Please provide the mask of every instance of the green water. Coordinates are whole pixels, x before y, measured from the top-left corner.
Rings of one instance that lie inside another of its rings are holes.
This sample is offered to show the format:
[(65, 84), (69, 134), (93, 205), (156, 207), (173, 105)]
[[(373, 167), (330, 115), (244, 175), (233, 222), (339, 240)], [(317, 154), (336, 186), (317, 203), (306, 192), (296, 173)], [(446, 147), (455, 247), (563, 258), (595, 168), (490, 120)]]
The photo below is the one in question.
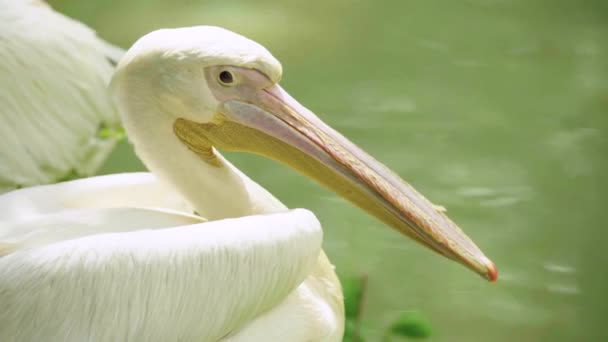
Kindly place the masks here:
[[(284, 65), (283, 87), (319, 116), (396, 171), (435, 202), (448, 208), (450, 215), (500, 267), (499, 283), (490, 284), (458, 265), (441, 258), (402, 237), (325, 190), (285, 168), (255, 156), (229, 155), (230, 160), (292, 207), (306, 207), (315, 212), (325, 227), (325, 247), (341, 275), (367, 274), (370, 278), (363, 335), (370, 341), (378, 341), (385, 327), (404, 311), (413, 310), (425, 316), (433, 327), (435, 341), (596, 341), (608, 336), (602, 315), (608, 310), (607, 229), (605, 207), (608, 97), (608, 1), (469, 0), (465, 1), (248, 1), (69, 1), (51, 1), (55, 8), (92, 26), (106, 39), (126, 48), (142, 34), (157, 28), (203, 24), (220, 25), (250, 37), (268, 47)], [(104, 173), (143, 169), (128, 146), (120, 146), (103, 169)]]

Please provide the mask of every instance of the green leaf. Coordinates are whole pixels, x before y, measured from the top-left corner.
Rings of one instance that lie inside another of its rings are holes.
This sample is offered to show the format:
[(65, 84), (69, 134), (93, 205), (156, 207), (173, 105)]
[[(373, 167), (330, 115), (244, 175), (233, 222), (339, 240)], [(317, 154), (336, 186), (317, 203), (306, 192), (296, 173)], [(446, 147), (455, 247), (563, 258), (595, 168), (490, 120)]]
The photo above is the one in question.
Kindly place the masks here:
[(368, 279), (366, 273), (357, 277), (345, 277), (341, 278), (343, 290), (345, 306), (345, 315), (347, 319), (359, 320), (363, 312), (363, 308), (366, 295)]
[(97, 138), (102, 139), (113, 139), (118, 141), (122, 139), (126, 136), (126, 134), (123, 127), (119, 126), (118, 127), (114, 127), (106, 126), (105, 124), (101, 124), (97, 131), (97, 135), (96, 133)]
[(356, 334), (356, 324), (357, 323), (352, 320), (347, 319), (345, 323), (345, 331), (344, 333), (343, 342), (354, 342), (354, 337)]
[(361, 301), (363, 297), (363, 288), (361, 280), (358, 278), (349, 278), (342, 280), (345, 308), (345, 315), (347, 319), (356, 319), (361, 306)]
[(58, 179), (57, 180), (56, 182), (61, 182), (68, 181), (80, 178), (82, 177), (76, 170), (72, 169), (71, 169), (64, 175)]
[(430, 337), (432, 334), (432, 330), (430, 324), (427, 319), (423, 317), (420, 313), (414, 311), (410, 311), (402, 314), (396, 322), (391, 325), (390, 330), (390, 334), (410, 338), (415, 338), (422, 339)]
[(362, 342), (366, 341), (360, 336), (360, 331), (362, 330), (362, 326), (361, 324), (356, 322), (357, 321), (349, 320), (347, 319), (345, 323), (345, 331), (343, 339), (343, 342)]
[(355, 277), (342, 277), (341, 281), (343, 289), (345, 308), (345, 314), (346, 318), (345, 327), (345, 332), (343, 341), (354, 342), (363, 342), (364, 340), (361, 335), (362, 325), (361, 319), (362, 320), (365, 302), (367, 282), (367, 276), (365, 275)]

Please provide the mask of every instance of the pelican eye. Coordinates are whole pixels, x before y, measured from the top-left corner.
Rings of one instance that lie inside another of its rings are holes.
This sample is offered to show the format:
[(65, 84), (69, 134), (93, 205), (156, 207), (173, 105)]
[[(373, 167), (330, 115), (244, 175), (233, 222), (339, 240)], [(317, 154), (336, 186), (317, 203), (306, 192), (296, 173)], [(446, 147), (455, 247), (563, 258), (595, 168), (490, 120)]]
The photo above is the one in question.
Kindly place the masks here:
[(231, 85), (234, 81), (234, 77), (232, 73), (229, 71), (225, 70), (220, 72), (218, 77), (221, 84), (226, 85)]

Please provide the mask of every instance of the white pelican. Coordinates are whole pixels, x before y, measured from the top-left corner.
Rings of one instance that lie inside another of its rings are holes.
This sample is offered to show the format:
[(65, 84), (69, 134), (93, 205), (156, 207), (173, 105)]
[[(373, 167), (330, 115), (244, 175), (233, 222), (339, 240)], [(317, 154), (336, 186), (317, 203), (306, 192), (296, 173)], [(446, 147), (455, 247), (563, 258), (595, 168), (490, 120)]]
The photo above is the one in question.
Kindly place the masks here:
[[(98, 38), (92, 30), (84, 25), (54, 11), (41, 0), (0, 0), (0, 121), (0, 193), (17, 188), (56, 182), (63, 179), (94, 175), (118, 140), (112, 131), (120, 127), (119, 115), (106, 89), (113, 72), (115, 63), (120, 58), (122, 51)], [(22, 143), (23, 135), (28, 135), (28, 144)]]
[(397, 176), (331, 128), (287, 94), (278, 84), (282, 72), (281, 65), (266, 49), (251, 40), (221, 28), (202, 26), (154, 31), (136, 42), (120, 62), (111, 84), (126, 129), (138, 155), (153, 173), (105, 176), (15, 191), (0, 197), (2, 255), (0, 259), (0, 341), (341, 341), (344, 317), (341, 288), (333, 268), (321, 249), (322, 231), (314, 215), (304, 209), (290, 210), (222, 157), (216, 149), (253, 152), (281, 161), (314, 179), (421, 244), (464, 265), (491, 281), (497, 279), (494, 265), (444, 213)]

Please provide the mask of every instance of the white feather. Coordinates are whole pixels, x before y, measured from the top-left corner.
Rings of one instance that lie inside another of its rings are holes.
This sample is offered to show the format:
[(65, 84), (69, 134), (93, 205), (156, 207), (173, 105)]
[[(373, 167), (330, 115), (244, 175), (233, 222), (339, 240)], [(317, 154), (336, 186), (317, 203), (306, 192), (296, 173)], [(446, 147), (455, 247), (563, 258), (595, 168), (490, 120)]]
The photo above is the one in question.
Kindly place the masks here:
[[(24, 247), (0, 259), (0, 341), (121, 341), (166, 341), (171, 340), (194, 341), (216, 341), (281, 302), (311, 272), (321, 248), (322, 234), (319, 223), (309, 211), (301, 210), (263, 216), (254, 216), (204, 223), (192, 216), (138, 209), (90, 209), (61, 211), (34, 219), (28, 218), (1, 223), (5, 238), (16, 235)], [(23, 236), (23, 226), (37, 227), (45, 231)], [(53, 237), (56, 241), (40, 241), (40, 235), (52, 236), (53, 229), (59, 229)], [(0, 197), (0, 205), (5, 205), (19, 196)], [(27, 196), (28, 190), (20, 190), (21, 196)]]
[(55, 12), (42, 1), (0, 0), (0, 113), (0, 193), (18, 187), (50, 183), (72, 175), (92, 175), (100, 166), (114, 146), (116, 139), (112, 137), (98, 137), (98, 131), (103, 128), (114, 129), (119, 128), (119, 118), (116, 110), (112, 104), (106, 87), (114, 69), (108, 55), (119, 58), (120, 50), (99, 39), (92, 30), (82, 24)]
[(321, 250), (322, 231), (313, 213), (302, 209), (267, 215), (260, 215), (202, 223), (204, 219), (190, 214), (188, 204), (148, 172), (104, 176), (18, 190), (0, 196), (0, 207), (5, 208), (0, 217), (0, 240), (4, 246), (13, 245), (9, 253), (0, 253), (0, 341), (169, 341), (216, 341), (223, 338), (227, 341), (339, 341), (342, 323), (336, 313), (336, 306), (341, 309), (341, 290), (332, 273), (324, 274), (330, 265)]

